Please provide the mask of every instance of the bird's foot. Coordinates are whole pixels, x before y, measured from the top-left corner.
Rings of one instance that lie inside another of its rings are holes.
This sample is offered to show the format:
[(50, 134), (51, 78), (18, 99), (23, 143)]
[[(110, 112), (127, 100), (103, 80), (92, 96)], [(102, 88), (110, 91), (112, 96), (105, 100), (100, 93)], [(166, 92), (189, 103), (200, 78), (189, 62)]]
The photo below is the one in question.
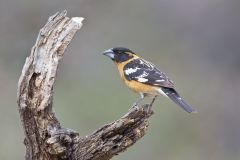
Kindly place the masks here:
[(147, 110), (147, 114), (152, 111), (152, 108), (153, 104), (155, 101), (157, 97), (156, 95), (152, 100), (151, 103), (147, 104), (144, 105), (144, 109), (146, 109)]
[(135, 103), (130, 107), (129, 111), (132, 110), (138, 110), (139, 108), (137, 103)]
[(144, 107), (143, 107), (147, 114), (149, 114), (152, 110), (152, 104), (145, 104)]

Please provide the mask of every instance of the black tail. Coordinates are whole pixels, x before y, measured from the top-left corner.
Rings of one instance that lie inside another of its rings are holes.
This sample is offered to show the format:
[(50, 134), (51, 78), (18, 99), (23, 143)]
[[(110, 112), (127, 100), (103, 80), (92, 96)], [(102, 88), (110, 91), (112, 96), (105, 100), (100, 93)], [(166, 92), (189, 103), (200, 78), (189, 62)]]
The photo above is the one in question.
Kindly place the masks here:
[(162, 90), (166, 95), (178, 105), (186, 111), (186, 112), (191, 113), (196, 113), (197, 111), (187, 104), (173, 88), (169, 88), (163, 87)]

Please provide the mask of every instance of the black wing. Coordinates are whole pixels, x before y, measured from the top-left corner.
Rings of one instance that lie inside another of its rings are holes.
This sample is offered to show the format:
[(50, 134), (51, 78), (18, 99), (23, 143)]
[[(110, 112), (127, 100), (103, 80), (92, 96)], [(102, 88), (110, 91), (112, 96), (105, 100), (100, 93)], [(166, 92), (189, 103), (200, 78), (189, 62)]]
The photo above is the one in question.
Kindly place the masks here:
[(172, 81), (162, 72), (151, 63), (143, 59), (139, 58), (137, 59), (135, 59), (124, 66), (123, 71), (124, 69), (124, 74), (126, 79), (130, 81), (133, 80), (142, 83), (157, 86), (172, 88), (174, 88), (174, 85)]

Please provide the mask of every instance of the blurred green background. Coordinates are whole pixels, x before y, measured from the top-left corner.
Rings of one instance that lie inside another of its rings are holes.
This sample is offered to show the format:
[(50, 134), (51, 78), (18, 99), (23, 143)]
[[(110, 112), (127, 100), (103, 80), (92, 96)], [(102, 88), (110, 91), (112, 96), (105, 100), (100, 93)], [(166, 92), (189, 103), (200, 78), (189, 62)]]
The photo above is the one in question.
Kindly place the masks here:
[(0, 109), (0, 159), (18, 160), (24, 158), (25, 149), (23, 143), (23, 131), (20, 121), (16, 103), (16, 94), (17, 84), (25, 59), (30, 53), (30, 49), (34, 44), (39, 30), (46, 22), (49, 16), (58, 11), (67, 10), (69, 16), (82, 16), (86, 18), (83, 27), (77, 34), (68, 48), (59, 68), (58, 76), (55, 88), (54, 105), (57, 116), (64, 127), (75, 129), (83, 136), (92, 132), (99, 127), (118, 118), (127, 112), (129, 108), (138, 96), (127, 89), (121, 82), (116, 68), (112, 62), (100, 53), (110, 47), (121, 46), (128, 47), (146, 59), (156, 64), (173, 79), (181, 95), (193, 106), (198, 110), (198, 114), (187, 114), (169, 100), (161, 97), (156, 102), (154, 106), (155, 115), (151, 117), (148, 134), (127, 151), (112, 159), (115, 160), (131, 159), (144, 160), (148, 159), (155, 160), (227, 160), (240, 160), (240, 51), (239, 47), (240, 41), (240, 0), (130, 0), (70, 0), (66, 1), (60, 0), (43, 0), (39, 1), (29, 0), (0, 0), (0, 100), (1, 104)]

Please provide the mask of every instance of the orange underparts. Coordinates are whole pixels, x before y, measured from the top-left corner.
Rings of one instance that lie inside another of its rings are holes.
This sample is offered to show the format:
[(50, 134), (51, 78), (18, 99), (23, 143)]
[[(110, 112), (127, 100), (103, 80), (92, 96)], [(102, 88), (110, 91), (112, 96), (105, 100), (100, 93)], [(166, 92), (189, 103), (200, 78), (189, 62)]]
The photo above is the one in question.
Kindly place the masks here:
[(126, 79), (124, 73), (123, 69), (125, 65), (134, 59), (136, 59), (139, 57), (135, 57), (127, 61), (121, 63), (117, 63), (117, 67), (121, 77), (124, 82), (127, 86), (129, 88), (132, 90), (137, 93), (144, 93), (148, 95), (148, 96), (152, 96), (159, 95), (158, 89), (159, 89), (158, 87), (154, 86), (153, 86), (139, 82), (132, 80), (130, 81)]

